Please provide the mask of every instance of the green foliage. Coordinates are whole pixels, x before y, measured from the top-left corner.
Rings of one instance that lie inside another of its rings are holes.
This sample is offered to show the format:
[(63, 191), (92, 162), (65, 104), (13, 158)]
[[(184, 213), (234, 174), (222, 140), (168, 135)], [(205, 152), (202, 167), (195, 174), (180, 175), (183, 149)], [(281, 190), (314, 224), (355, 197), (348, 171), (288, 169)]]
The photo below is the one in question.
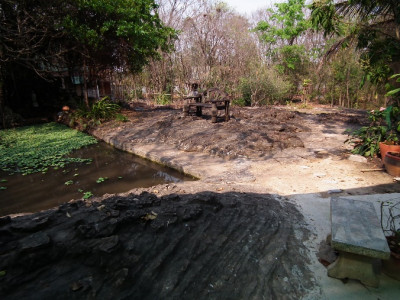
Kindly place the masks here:
[(324, 32), (325, 36), (329, 34), (333, 34), (340, 35), (343, 33), (344, 27), (343, 29), (342, 17), (336, 13), (335, 2), (331, 0), (316, 0), (311, 4), (311, 8), (312, 12), (311, 15), (311, 19), (312, 27), (317, 30), (321, 30)]
[(107, 68), (116, 67), (128, 68), (134, 71), (138, 71), (148, 62), (149, 58), (158, 57), (159, 49), (166, 50), (171, 49), (175, 31), (163, 25), (157, 13), (157, 5), (154, 0), (68, 0), (34, 1), (9, 0), (1, 2), (0, 47), (3, 57), (2, 61), (16, 61), (36, 70), (40, 70), (51, 61), (59, 67), (66, 59), (75, 62), (90, 61)]
[(8, 187), (2, 186), (0, 186), (0, 190), (6, 190), (7, 188)]
[(241, 106), (251, 106), (252, 100), (252, 91), (250, 81), (252, 80), (249, 78), (243, 78), (240, 80), (239, 89), (241, 91), (242, 97), (238, 99), (235, 99), (233, 103), (234, 104)]
[(235, 99), (232, 102), (232, 104), (238, 106), (242, 107), (249, 106), (251, 103), (251, 93), (249, 97), (242, 92), (244, 97)]
[(98, 184), (103, 182), (107, 180), (109, 178), (107, 177), (103, 177), (105, 178), (101, 177), (100, 177), (96, 180), (96, 184), (97, 182)]
[(91, 144), (97, 143), (96, 139), (79, 131), (71, 129), (63, 125), (54, 123), (47, 123), (49, 124), (38, 125), (0, 131), (0, 169), (4, 171), (13, 172), (19, 172), (25, 174), (36, 172), (46, 172), (49, 167), (63, 167), (68, 164), (74, 162), (89, 162), (90, 159), (75, 158), (66, 156), (72, 152), (72, 151)]
[(67, 185), (72, 185), (73, 183), (73, 181), (71, 180), (66, 181), (64, 184)]
[(128, 122), (129, 120), (127, 117), (119, 113), (115, 115), (115, 120), (121, 122)]
[(159, 48), (166, 50), (171, 47), (170, 42), (175, 33), (171, 28), (163, 26), (159, 18), (156, 10), (157, 6), (154, 0), (115, 0), (111, 1), (107, 0), (94, 0), (90, 1), (80, 0), (70, 0), (60, 7), (65, 8), (65, 17), (61, 20), (61, 25), (67, 33), (67, 36), (84, 49), (88, 49), (87, 54), (97, 59), (102, 64), (106, 64), (112, 66), (118, 66), (127, 65), (132, 71), (137, 71), (148, 62), (148, 57), (157, 57)]
[(84, 192), (83, 197), (84, 200), (91, 198), (93, 195), (94, 194), (90, 191), (86, 191), (88, 192)]
[[(105, 97), (97, 101), (95, 101), (88, 109), (85, 105), (81, 105), (72, 115), (71, 120), (71, 127), (75, 121), (82, 125), (85, 129), (88, 126), (98, 125), (102, 123), (101, 122), (115, 118), (118, 116), (118, 111), (120, 111), (120, 106), (117, 104), (110, 101), (108, 97)], [(128, 120), (120, 114), (119, 120), (123, 121)]]
[(291, 46), (295, 39), (309, 28), (310, 28), (310, 22), (306, 19), (303, 11), (305, 8), (305, 0), (287, 0), (286, 2), (273, 4), (275, 5), (275, 9), (267, 9), (271, 14), (269, 21), (260, 21), (254, 30), (261, 32), (261, 37), (264, 42), (275, 44), (278, 39), (288, 41)]
[(273, 69), (269, 69), (266, 67), (261, 67), (255, 74), (251, 74), (248, 78), (241, 78), (239, 87), (242, 93), (242, 98), (244, 101), (245, 105), (262, 104), (272, 104), (277, 101), (282, 102), (286, 98), (289, 91), (291, 87), (290, 83), (285, 80), (278, 72)]
[(103, 121), (111, 119), (115, 117), (117, 113), (120, 109), (119, 105), (110, 101), (108, 97), (103, 98), (94, 102), (88, 110), (85, 106), (78, 108), (75, 114), (78, 116), (94, 122), (99, 121)]
[(379, 143), (385, 141), (394, 144), (398, 144), (400, 139), (400, 107), (389, 106), (386, 109), (378, 111), (378, 110), (369, 112), (368, 117), (370, 121), (370, 125), (361, 127), (361, 128), (351, 133), (352, 137), (348, 141), (354, 143), (354, 149), (351, 153), (372, 157), (379, 153)]
[(169, 105), (171, 102), (171, 96), (163, 92), (161, 93), (156, 95), (155, 99), (155, 103), (159, 105)]
[[(386, 96), (391, 96), (396, 95), (399, 91), (400, 93), (400, 88), (391, 88), (390, 91), (387, 92)], [(389, 79), (392, 79), (396, 78), (396, 82), (400, 82), (400, 74), (396, 74), (392, 75)]]
[(334, 34), (346, 36), (341, 40), (350, 40), (356, 37), (358, 41), (358, 49), (363, 53), (362, 57), (364, 65), (363, 68), (365, 75), (362, 84), (367, 80), (376, 85), (386, 81), (394, 62), (400, 61), (400, 43), (398, 37), (393, 32), (393, 28), (397, 28), (400, 24), (400, 1), (396, 1), (378, 0), (374, 1), (368, 0), (355, 0), (343, 1), (336, 5), (334, 0), (315, 0), (311, 6), (312, 11), (311, 18), (315, 29), (324, 31), (325, 34)]
[(309, 62), (309, 58), (303, 45), (294, 45), (290, 46), (284, 46), (278, 50), (279, 55), (279, 59), (278, 68), (282, 73), (288, 75), (295, 84), (297, 86), (300, 82), (300, 78), (306, 74), (307, 70), (307, 66)]

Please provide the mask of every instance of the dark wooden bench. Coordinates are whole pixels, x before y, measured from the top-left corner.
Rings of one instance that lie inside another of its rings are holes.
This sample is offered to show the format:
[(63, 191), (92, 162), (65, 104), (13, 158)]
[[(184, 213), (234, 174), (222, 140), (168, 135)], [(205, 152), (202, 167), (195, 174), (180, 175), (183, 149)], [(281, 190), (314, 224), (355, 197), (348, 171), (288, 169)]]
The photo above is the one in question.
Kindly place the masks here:
[[(212, 123), (217, 123), (218, 111), (225, 111), (224, 118), (225, 121), (229, 121), (230, 117), (229, 114), (230, 100), (227, 94), (217, 88), (212, 88), (207, 90), (203, 93), (196, 95), (183, 98), (187, 101), (183, 108), (183, 115), (187, 116), (192, 113), (195, 112), (197, 116), (202, 116), (203, 108), (211, 108), (211, 119)], [(194, 107), (194, 111), (192, 110)]]
[(339, 252), (339, 257), (334, 263), (328, 266), (328, 276), (341, 279), (347, 278), (360, 280), (365, 285), (374, 287), (378, 287), (379, 281), (374, 269), (373, 264), (375, 260), (380, 259), (386, 260), (390, 258), (390, 250), (379, 221), (373, 204), (369, 202), (340, 198), (331, 198), (331, 223), (332, 237), (331, 244), (333, 248)]

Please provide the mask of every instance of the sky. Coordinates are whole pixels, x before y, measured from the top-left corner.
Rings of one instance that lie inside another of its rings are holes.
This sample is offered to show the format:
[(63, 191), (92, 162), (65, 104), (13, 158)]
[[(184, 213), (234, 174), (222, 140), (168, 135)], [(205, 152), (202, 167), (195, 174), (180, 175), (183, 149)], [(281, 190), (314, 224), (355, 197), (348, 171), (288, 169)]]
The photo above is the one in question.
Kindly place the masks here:
[(282, 0), (223, 0), (223, 2), (225, 2), (230, 6), (234, 8), (235, 10), (241, 14), (250, 14), (260, 8), (262, 8), (271, 7), (273, 3), (280, 2), (284, 1)]

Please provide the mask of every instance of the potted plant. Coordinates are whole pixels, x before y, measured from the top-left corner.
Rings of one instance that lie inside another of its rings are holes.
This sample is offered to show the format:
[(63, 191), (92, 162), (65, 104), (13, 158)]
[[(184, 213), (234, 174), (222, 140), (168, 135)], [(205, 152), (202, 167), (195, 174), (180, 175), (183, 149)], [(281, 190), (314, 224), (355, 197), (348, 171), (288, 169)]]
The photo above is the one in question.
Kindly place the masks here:
[(400, 201), (395, 203), (391, 201), (383, 201), (381, 204), (381, 225), (387, 239), (389, 247), (391, 251), (391, 255), (389, 260), (384, 260), (382, 266), (382, 271), (387, 275), (395, 279), (400, 280)]
[[(374, 110), (370, 111), (368, 117), (371, 123), (367, 126), (364, 126), (357, 130), (351, 133), (352, 137), (348, 141), (355, 143), (353, 153), (371, 157), (380, 154), (383, 162), (387, 152), (400, 152), (400, 111), (399, 102), (379, 110)], [(385, 95), (392, 97), (400, 92), (400, 88), (393, 88)], [(388, 79), (396, 78), (396, 82), (400, 82), (400, 74), (395, 74)]]
[(385, 168), (387, 172), (391, 175), (395, 177), (400, 177), (400, 152), (390, 152), (390, 151), (385, 154), (383, 162), (384, 162)]
[(383, 161), (385, 157), (387, 152), (400, 152), (400, 147), (399, 143), (400, 137), (400, 108), (397, 106), (388, 106), (383, 112), (384, 122), (386, 126), (385, 140), (380, 143), (380, 153)]
[[(400, 139), (400, 127), (399, 123), (400, 117), (400, 111), (399, 107), (390, 106), (379, 110), (373, 110), (368, 113), (369, 125), (360, 128), (350, 133), (351, 137), (346, 141), (354, 144), (353, 154), (357, 154), (372, 157), (381, 153), (382, 160), (387, 151), (400, 152), (400, 147), (399, 143)], [(390, 146), (395, 146), (395, 148), (388, 149)]]

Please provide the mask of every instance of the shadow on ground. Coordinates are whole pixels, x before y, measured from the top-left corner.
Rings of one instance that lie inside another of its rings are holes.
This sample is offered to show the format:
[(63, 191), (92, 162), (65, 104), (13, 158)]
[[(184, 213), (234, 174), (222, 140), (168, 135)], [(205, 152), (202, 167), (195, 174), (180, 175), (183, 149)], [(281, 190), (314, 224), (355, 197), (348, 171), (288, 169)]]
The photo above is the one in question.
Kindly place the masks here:
[(79, 299), (83, 298), (118, 299), (298, 299), (313, 287), (314, 279), (307, 266), (306, 249), (302, 242), (309, 236), (301, 214), (292, 203), (280, 200), (274, 195), (230, 192), (222, 194), (207, 192), (185, 195), (172, 194), (161, 197), (146, 192), (139, 194), (131, 194), (125, 197), (113, 196), (102, 201), (89, 203), (81, 201), (65, 204), (56, 209), (17, 218), (0, 218), (0, 270), (6, 272), (0, 279), (0, 298), (5, 299)]

